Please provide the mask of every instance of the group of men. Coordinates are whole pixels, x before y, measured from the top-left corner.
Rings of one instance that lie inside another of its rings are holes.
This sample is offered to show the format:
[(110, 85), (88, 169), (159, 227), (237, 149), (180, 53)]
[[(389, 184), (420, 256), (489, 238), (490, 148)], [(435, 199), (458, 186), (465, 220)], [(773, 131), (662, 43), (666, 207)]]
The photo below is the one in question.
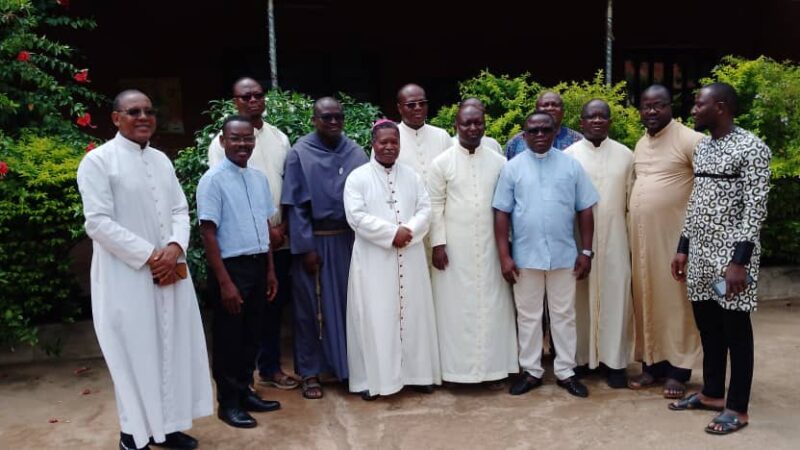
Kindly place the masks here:
[[(746, 426), (754, 347), (749, 314), (756, 307), (760, 227), (766, 213), (770, 152), (758, 138), (734, 125), (736, 94), (727, 84), (712, 84), (699, 91), (693, 111), (696, 128), (711, 131), (707, 138), (672, 119), (670, 92), (656, 84), (641, 94), (640, 115), (647, 132), (633, 151), (608, 137), (613, 112), (606, 102), (594, 98), (583, 106), (580, 119), (582, 134), (562, 126), (563, 102), (556, 92), (545, 92), (505, 150), (484, 134), (486, 114), (482, 102), (470, 98), (461, 103), (455, 122), (456, 136), (426, 123), (429, 102), (423, 88), (412, 83), (398, 90), (399, 125), (383, 118), (372, 127), (372, 157), (342, 132), (346, 113), (337, 100), (326, 96), (314, 102), (313, 131), (291, 146), (284, 133), (264, 121), (264, 90), (254, 79), (242, 78), (232, 88), (238, 114), (227, 118), (209, 149), (209, 167), (197, 187), (197, 212), (209, 269), (209, 300), (213, 310), (212, 371), (217, 387), (218, 417), (232, 427), (256, 427), (252, 412), (276, 411), (281, 405), (255, 395), (254, 381), (286, 390), (300, 386), (304, 398), (322, 398), (321, 374), (329, 373), (367, 400), (396, 393), (406, 385), (426, 394), (442, 383), (483, 383), (490, 389), (502, 389), (509, 374), (521, 373), (508, 391), (519, 396), (543, 384), (544, 321), (549, 321), (557, 385), (578, 397), (589, 396), (580, 376), (602, 367), (610, 387), (642, 388), (662, 381), (672, 410), (706, 409), (721, 411), (705, 431), (724, 435)], [(184, 260), (189, 232), (188, 205), (167, 156), (148, 145), (155, 128), (155, 111), (145, 94), (131, 89), (116, 96), (112, 116), (118, 136), (86, 155), (77, 172), (88, 234), (93, 240), (92, 303), (97, 335), (114, 382), (121, 427), (120, 448), (196, 448), (197, 440), (185, 434), (193, 419), (213, 412), (207, 354), (197, 303)], [(295, 378), (280, 367), (280, 327), (283, 307), (292, 304)], [(703, 391), (685, 398), (685, 387), (703, 342)], [(642, 362), (642, 373), (628, 380), (625, 370), (632, 359)], [(725, 404), (725, 369), (730, 351), (732, 376)]]

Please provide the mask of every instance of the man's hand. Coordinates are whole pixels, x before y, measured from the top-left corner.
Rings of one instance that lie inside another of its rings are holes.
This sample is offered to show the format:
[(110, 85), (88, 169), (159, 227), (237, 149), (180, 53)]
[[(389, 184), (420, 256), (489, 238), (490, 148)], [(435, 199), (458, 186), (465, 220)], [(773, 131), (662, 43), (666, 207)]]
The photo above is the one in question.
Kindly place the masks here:
[(315, 250), (310, 252), (303, 254), (303, 263), (305, 271), (310, 275), (315, 275), (319, 270), (321, 263), (321, 259)]
[(512, 257), (501, 258), (501, 268), (502, 274), (506, 281), (511, 284), (515, 284), (520, 273)]
[(164, 287), (162, 286), (167, 286), (176, 282), (180, 279), (175, 272), (174, 272), (169, 275), (165, 277), (158, 279), (158, 285)]
[(734, 263), (730, 263), (726, 270), (725, 276), (726, 288), (726, 299), (730, 301), (736, 295), (744, 291), (747, 287), (747, 272), (745, 267), (746, 266)]
[(241, 313), (241, 305), (243, 304), (243, 300), (236, 286), (231, 282), (229, 282), (220, 284), (221, 298), (222, 305), (229, 314), (234, 315)]
[(441, 270), (445, 270), (448, 265), (449, 265), (449, 261), (445, 246), (446, 245), (438, 245), (433, 247), (432, 252), (432, 264), (436, 269)]
[(686, 268), (688, 257), (688, 255), (681, 253), (676, 253), (672, 260), (671, 265), (671, 273), (673, 278), (677, 281), (681, 282), (685, 282), (686, 278)]
[(409, 244), (413, 238), (412, 233), (410, 229), (404, 226), (399, 226), (393, 241), (392, 245), (397, 248), (403, 248)]
[(274, 269), (270, 268), (267, 272), (266, 281), (267, 279), (267, 299), (269, 303), (273, 302), (276, 297), (278, 289), (278, 281)]
[(283, 246), (285, 242), (285, 235), (281, 231), (281, 227), (270, 227), (269, 230), (270, 247), (273, 249), (277, 249)]
[(591, 258), (583, 254), (579, 254), (576, 260), (574, 267), (573, 274), (577, 280), (582, 280), (586, 278), (589, 274), (591, 270)]
[(148, 261), (152, 275), (159, 280), (170, 276), (174, 273), (178, 258), (183, 254), (182, 250), (176, 243), (170, 243), (165, 247), (155, 252)]

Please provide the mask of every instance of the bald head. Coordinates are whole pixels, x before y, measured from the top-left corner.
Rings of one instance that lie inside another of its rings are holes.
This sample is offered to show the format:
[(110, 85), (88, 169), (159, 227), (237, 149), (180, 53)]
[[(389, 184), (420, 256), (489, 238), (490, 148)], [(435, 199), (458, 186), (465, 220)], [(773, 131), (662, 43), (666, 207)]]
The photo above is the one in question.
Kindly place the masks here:
[(400, 103), (407, 101), (406, 98), (410, 96), (416, 96), (420, 95), (425, 98), (426, 92), (422, 87), (418, 85), (413, 83), (409, 83), (400, 88), (397, 93), (397, 102)]
[(552, 117), (555, 123), (555, 128), (560, 128), (564, 115), (563, 100), (558, 93), (551, 91), (546, 91), (540, 94), (536, 102), (536, 109), (540, 111), (544, 111)]
[(660, 84), (654, 84), (646, 88), (643, 92), (642, 90), (641, 98), (648, 97), (652, 99), (660, 100), (671, 104), (671, 94), (668, 88)]
[(611, 111), (610, 107), (607, 102), (601, 99), (592, 99), (585, 104), (582, 109), (582, 118), (591, 116), (590, 112), (595, 113), (593, 112), (599, 111), (604, 113), (606, 119), (611, 119)]
[(141, 91), (136, 89), (128, 89), (122, 91), (116, 95), (113, 101), (112, 106), (113, 111), (120, 111), (123, 101), (128, 97), (140, 95), (145, 97), (149, 101), (150, 101), (149, 97)]
[(460, 105), (461, 107), (472, 106), (477, 108), (485, 112), (485, 106), (482, 101), (475, 97), (470, 97), (463, 100)]
[(326, 97), (322, 97), (316, 100), (313, 105), (314, 114), (317, 115), (324, 109), (333, 108), (337, 108), (341, 111), (342, 110), (341, 103), (336, 99), (327, 95)]
[(241, 77), (234, 82), (232, 86), (232, 91), (235, 97), (237, 90), (243, 89), (241, 88), (255, 86), (262, 90), (263, 93), (263, 88), (259, 82), (254, 79), (250, 77)]

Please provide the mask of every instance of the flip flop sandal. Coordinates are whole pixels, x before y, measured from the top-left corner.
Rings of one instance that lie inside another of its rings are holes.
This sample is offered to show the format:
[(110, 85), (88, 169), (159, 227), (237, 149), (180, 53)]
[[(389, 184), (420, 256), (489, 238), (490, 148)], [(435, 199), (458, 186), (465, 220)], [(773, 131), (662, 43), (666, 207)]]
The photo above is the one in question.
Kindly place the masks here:
[[(714, 418), (711, 423), (704, 429), (707, 433), (715, 435), (724, 435), (733, 433), (747, 426), (749, 422), (741, 422), (735, 414), (729, 413), (722, 413)], [(714, 428), (714, 425), (721, 425), (721, 429), (718, 430)]]
[(260, 380), (259, 384), (272, 387), (279, 389), (286, 390), (291, 390), (297, 388), (300, 384), (295, 379), (284, 373), (281, 373), (279, 378), (277, 380), (273, 378), (269, 379), (263, 378)]
[[(303, 380), (301, 386), (303, 398), (314, 400), (323, 398), (323, 393), (321, 384), (317, 381), (308, 381), (312, 378), (308, 378)], [(320, 394), (317, 396), (309, 393), (313, 390), (317, 390)]]
[(715, 407), (702, 403), (700, 395), (698, 393), (694, 393), (689, 396), (677, 402), (668, 403), (668, 409), (673, 411), (694, 410), (722, 411), (723, 407)]
[[(628, 388), (634, 390), (638, 390), (647, 388), (652, 386), (657, 383), (656, 378), (645, 374), (641, 374), (634, 377), (629, 378), (627, 384)], [(645, 380), (650, 380), (646, 382)]]

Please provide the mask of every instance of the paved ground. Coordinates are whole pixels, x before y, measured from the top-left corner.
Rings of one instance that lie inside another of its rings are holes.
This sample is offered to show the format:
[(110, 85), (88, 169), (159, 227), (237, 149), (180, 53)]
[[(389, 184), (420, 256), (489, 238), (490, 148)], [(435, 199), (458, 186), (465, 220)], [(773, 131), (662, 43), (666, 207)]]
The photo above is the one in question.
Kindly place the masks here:
[[(490, 392), (475, 386), (444, 387), (431, 395), (408, 392), (366, 403), (336, 384), (327, 385), (325, 398), (318, 401), (303, 400), (297, 390), (286, 392), (259, 387), (262, 396), (283, 402), (282, 411), (257, 415), (259, 427), (249, 430), (232, 429), (213, 417), (197, 420), (191, 434), (200, 439), (202, 449), (317, 448), (321, 449), (528, 448), (744, 448), (783, 449), (800, 448), (800, 384), (795, 377), (800, 371), (800, 307), (771, 304), (754, 315), (756, 338), (756, 368), (751, 407), (751, 426), (732, 436), (709, 436), (702, 430), (713, 414), (706, 412), (670, 412), (657, 389), (643, 391), (611, 390), (598, 377), (586, 380), (591, 392), (589, 399), (577, 399), (555, 386), (552, 376), (546, 377), (546, 386), (517, 398), (502, 392)], [(118, 430), (112, 386), (103, 360), (92, 360), (0, 367), (0, 449), (116, 449)], [(700, 379), (699, 370), (692, 378), (694, 389)]]

